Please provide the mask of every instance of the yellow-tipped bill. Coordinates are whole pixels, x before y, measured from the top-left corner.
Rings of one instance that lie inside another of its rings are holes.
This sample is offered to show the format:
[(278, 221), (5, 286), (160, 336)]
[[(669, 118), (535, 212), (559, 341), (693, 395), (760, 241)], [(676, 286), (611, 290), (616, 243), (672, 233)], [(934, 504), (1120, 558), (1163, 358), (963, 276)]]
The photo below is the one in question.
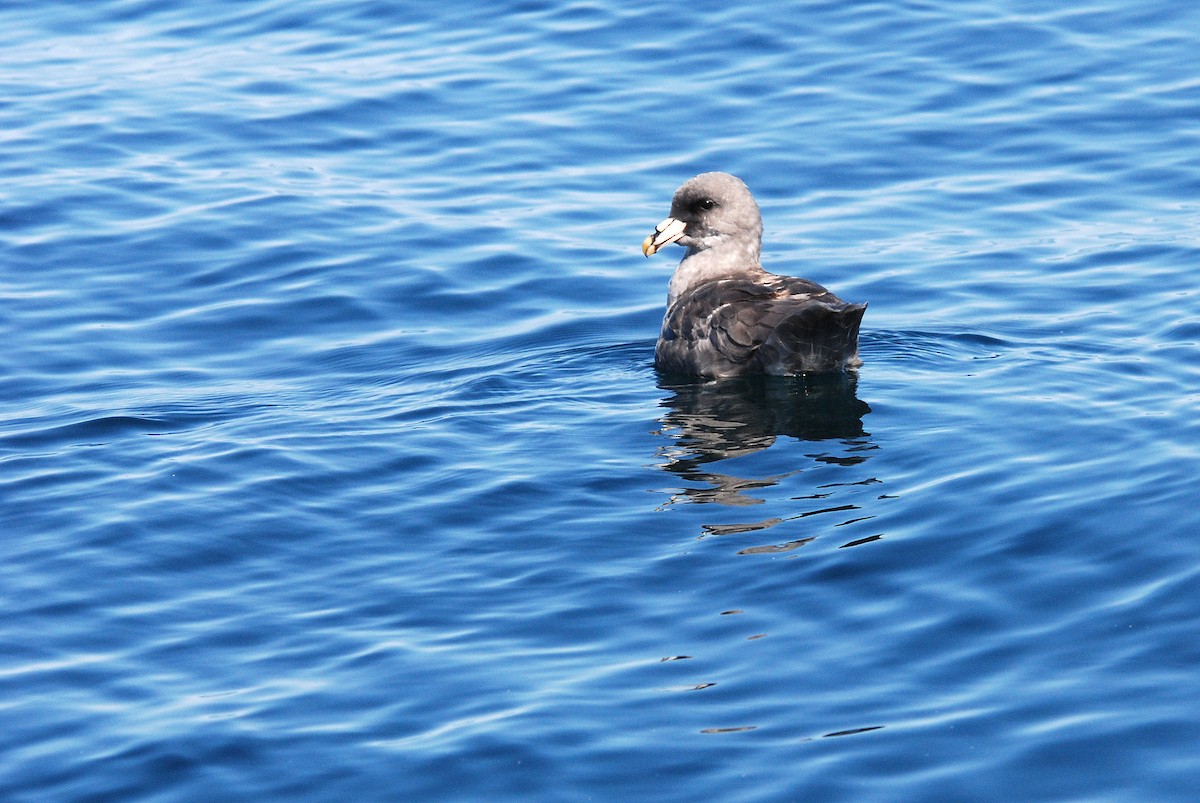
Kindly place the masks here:
[(646, 237), (642, 244), (643, 253), (648, 257), (654, 254), (665, 246), (678, 240), (684, 235), (686, 224), (669, 216), (656, 226), (656, 232)]

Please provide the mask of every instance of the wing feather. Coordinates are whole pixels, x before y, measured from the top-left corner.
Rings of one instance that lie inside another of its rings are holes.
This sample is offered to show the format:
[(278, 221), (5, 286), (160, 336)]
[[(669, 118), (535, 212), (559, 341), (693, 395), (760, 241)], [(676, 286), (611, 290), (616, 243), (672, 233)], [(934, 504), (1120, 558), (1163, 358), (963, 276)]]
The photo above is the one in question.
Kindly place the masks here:
[(724, 376), (752, 372), (795, 373), (836, 370), (844, 366), (856, 364), (857, 336), (865, 305), (848, 304), (817, 283), (801, 279), (771, 276), (769, 280), (726, 279), (705, 283), (678, 299), (666, 316), (655, 358), (664, 369), (713, 376)]

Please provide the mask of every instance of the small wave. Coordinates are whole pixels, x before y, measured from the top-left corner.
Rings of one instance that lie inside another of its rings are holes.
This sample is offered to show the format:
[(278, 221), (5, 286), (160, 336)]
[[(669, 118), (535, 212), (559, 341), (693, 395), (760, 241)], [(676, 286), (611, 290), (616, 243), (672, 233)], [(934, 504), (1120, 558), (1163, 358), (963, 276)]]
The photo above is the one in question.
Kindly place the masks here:
[(994, 359), (1015, 348), (1010, 341), (980, 333), (964, 332), (960, 333), (913, 330), (898, 330), (894, 331), (876, 331), (862, 334), (859, 347), (865, 359), (888, 362), (911, 361), (929, 365), (966, 361)]
[(179, 410), (159, 415), (137, 415), (121, 414), (105, 415), (67, 423), (48, 424), (45, 420), (29, 420), (25, 428), (16, 430), (0, 439), (0, 448), (16, 451), (59, 446), (92, 445), (103, 445), (128, 436), (158, 436), (171, 434), (227, 419), (235, 414), (230, 408), (219, 406), (189, 411)]

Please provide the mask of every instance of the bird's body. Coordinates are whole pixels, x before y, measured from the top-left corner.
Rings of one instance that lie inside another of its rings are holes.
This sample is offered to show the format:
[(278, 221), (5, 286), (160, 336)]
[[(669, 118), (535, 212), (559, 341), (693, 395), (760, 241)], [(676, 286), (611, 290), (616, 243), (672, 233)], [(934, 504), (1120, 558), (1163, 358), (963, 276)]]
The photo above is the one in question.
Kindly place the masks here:
[(858, 329), (867, 305), (846, 303), (814, 281), (771, 274), (760, 266), (762, 224), (758, 206), (742, 181), (725, 173), (704, 173), (684, 183), (673, 197), (671, 214), (642, 245), (647, 257), (673, 241), (688, 248), (669, 285), (667, 308), (655, 353), (655, 364), (662, 371), (718, 378), (751, 374), (790, 375), (836, 371), (858, 367)]

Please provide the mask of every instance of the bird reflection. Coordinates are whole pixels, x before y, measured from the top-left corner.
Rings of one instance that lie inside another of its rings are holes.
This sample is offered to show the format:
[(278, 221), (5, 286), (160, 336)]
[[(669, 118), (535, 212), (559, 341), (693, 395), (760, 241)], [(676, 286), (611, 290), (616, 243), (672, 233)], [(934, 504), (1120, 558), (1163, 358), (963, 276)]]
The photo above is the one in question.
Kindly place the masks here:
[[(778, 484), (791, 473), (755, 478), (743, 478), (711, 470), (713, 463), (767, 449), (781, 436), (807, 441), (840, 440), (847, 443), (837, 453), (814, 455), (815, 460), (850, 465), (866, 460), (865, 451), (872, 447), (863, 428), (862, 417), (870, 412), (869, 406), (857, 397), (857, 376), (851, 373), (791, 377), (753, 376), (707, 382), (662, 378), (659, 387), (672, 394), (660, 403), (668, 411), (661, 417), (662, 433), (672, 440), (658, 451), (667, 471), (705, 487), (680, 489), (671, 500), (741, 506), (762, 503), (752, 492)], [(748, 526), (756, 530), (778, 522), (770, 521)]]

